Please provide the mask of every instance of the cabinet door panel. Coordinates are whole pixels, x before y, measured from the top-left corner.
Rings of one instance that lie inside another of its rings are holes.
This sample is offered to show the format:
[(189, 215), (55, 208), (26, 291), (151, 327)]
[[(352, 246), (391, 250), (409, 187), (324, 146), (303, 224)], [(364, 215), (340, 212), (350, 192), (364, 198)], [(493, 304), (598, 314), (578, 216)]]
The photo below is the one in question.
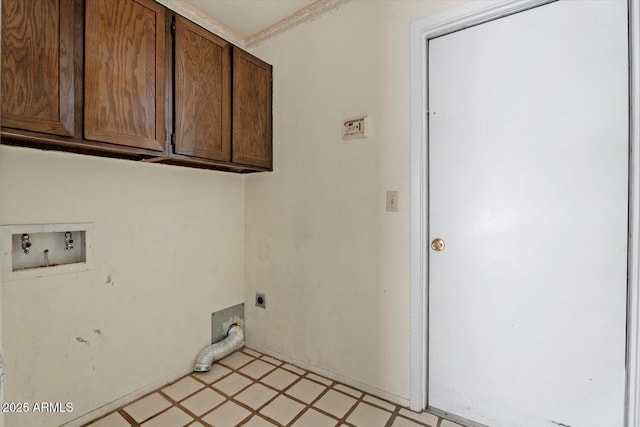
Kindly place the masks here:
[(86, 0), (85, 40), (85, 139), (160, 151), (164, 151), (164, 110), (165, 60), (164, 8), (151, 0)]
[(230, 81), (230, 44), (185, 19), (177, 17), (175, 36), (175, 153), (208, 159), (230, 161), (230, 140), (231, 136), (230, 97), (231, 86)]
[(74, 122), (74, 109), (73, 94), (74, 80), (73, 57), (74, 30), (73, 21), (73, 2), (69, 0), (2, 0), (1, 85), (2, 95), (1, 110), (2, 126), (38, 132), (67, 136), (73, 136)]
[(271, 66), (239, 49), (234, 48), (233, 65), (233, 136), (232, 161), (236, 163), (262, 167), (272, 169), (272, 89), (271, 82), (272, 70)]

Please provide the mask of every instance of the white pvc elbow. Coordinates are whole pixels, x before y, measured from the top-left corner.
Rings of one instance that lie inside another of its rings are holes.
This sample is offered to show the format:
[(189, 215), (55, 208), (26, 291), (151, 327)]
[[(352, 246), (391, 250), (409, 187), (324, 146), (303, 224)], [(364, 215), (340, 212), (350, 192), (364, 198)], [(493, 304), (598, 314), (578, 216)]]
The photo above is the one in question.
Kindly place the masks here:
[(244, 333), (242, 327), (233, 324), (229, 329), (226, 337), (222, 340), (216, 343), (210, 345), (201, 350), (196, 360), (194, 368), (194, 372), (205, 372), (209, 370), (213, 362), (223, 358), (235, 351), (241, 348), (244, 344)]

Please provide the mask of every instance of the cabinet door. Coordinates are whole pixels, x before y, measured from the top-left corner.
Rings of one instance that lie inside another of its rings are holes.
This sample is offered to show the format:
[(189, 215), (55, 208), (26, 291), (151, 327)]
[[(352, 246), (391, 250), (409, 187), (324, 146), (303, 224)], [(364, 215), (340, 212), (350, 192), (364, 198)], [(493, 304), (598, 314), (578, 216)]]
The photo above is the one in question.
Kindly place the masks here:
[(73, 8), (73, 0), (2, 0), (1, 61), (1, 89), (2, 93), (1, 110), (2, 126), (38, 132), (67, 136), (73, 136), (74, 122), (74, 112), (73, 91), (74, 83), (73, 50), (74, 43)]
[(233, 48), (233, 104), (232, 161), (236, 163), (272, 169), (272, 67), (260, 60), (239, 49)]
[(86, 0), (85, 39), (85, 88), (84, 133), (86, 139), (160, 151), (164, 150), (165, 56), (165, 8), (150, 0)]
[(231, 85), (230, 80), (230, 44), (187, 20), (177, 17), (175, 31), (175, 49), (174, 53), (175, 63), (175, 153), (208, 159), (226, 161), (230, 160), (231, 117), (230, 98)]

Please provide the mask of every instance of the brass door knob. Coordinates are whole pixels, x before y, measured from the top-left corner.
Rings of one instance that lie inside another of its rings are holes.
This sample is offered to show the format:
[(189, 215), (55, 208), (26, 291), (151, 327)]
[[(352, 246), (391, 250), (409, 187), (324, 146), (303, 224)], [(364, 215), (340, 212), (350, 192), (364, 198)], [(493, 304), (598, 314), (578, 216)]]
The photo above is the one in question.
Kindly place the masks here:
[(445, 247), (445, 243), (443, 239), (439, 238), (435, 238), (431, 243), (431, 248), (435, 251), (442, 251)]

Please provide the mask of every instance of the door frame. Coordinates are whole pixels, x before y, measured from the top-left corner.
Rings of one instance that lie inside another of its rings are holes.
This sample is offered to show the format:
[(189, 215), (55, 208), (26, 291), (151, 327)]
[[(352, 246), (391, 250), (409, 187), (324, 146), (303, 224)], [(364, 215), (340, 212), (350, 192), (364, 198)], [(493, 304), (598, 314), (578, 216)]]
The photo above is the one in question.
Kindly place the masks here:
[[(410, 28), (410, 95), (411, 99), (410, 120), (410, 146), (411, 160), (410, 221), (411, 227), (410, 250), (411, 255), (410, 272), (411, 289), (410, 324), (410, 408), (418, 412), (427, 407), (428, 304), (428, 265), (427, 260), (428, 252), (428, 113), (426, 109), (428, 97), (428, 40), (449, 33), (539, 6), (556, 0), (487, 0), (471, 2), (413, 21)], [(629, 225), (627, 317), (627, 353), (625, 405), (625, 427), (640, 427), (640, 302), (640, 40), (640, 3), (636, 0), (627, 0), (629, 15), (629, 143), (630, 150), (629, 165)]]

